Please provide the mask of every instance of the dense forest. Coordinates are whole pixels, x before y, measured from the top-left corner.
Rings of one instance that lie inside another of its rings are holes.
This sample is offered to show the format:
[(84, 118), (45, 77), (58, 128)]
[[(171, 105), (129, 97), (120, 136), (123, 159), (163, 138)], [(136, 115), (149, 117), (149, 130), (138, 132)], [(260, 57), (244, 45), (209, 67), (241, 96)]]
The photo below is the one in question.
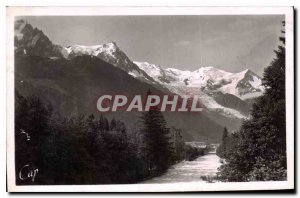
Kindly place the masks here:
[(263, 84), (265, 88), (265, 92), (253, 105), (251, 115), (251, 119), (244, 121), (239, 131), (229, 134), (225, 127), (223, 132), (222, 143), (218, 148), (217, 153), (223, 160), (223, 165), (219, 168), (218, 178), (223, 181), (268, 181), (287, 180), (286, 143), (286, 125), (285, 92), (285, 37), (279, 37), (282, 43), (275, 52), (276, 56), (269, 66), (264, 70), (263, 79)]
[[(15, 102), (15, 144), (16, 176), (18, 185), (47, 184), (102, 184), (125, 183), (136, 183), (159, 175), (163, 173), (173, 164), (185, 159), (192, 160), (201, 155), (205, 155), (206, 149), (198, 149), (185, 145), (181, 135), (182, 130), (174, 127), (168, 128), (165, 120), (161, 112), (154, 108), (147, 112), (142, 113), (140, 120), (141, 126), (134, 129), (128, 129), (122, 121), (113, 119), (109, 120), (104, 116), (85, 115), (64, 117), (54, 111), (52, 106), (44, 103), (37, 96), (24, 97), (16, 91)], [(31, 170), (38, 170), (34, 179), (27, 177), (27, 173)]]

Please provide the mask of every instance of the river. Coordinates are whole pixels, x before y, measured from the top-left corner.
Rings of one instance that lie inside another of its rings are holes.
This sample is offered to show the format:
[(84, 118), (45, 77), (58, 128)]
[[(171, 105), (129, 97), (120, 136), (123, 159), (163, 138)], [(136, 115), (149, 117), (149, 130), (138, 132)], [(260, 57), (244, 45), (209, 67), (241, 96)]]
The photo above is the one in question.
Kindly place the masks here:
[(166, 173), (162, 175), (143, 182), (144, 183), (148, 184), (155, 183), (165, 183), (186, 182), (198, 182), (200, 181), (207, 182), (203, 180), (202, 181), (201, 176), (208, 176), (206, 175), (212, 176), (216, 175), (217, 171), (217, 168), (221, 165), (220, 160), (220, 158), (214, 153), (209, 153), (209, 154), (199, 157), (192, 161), (183, 161), (170, 167)]

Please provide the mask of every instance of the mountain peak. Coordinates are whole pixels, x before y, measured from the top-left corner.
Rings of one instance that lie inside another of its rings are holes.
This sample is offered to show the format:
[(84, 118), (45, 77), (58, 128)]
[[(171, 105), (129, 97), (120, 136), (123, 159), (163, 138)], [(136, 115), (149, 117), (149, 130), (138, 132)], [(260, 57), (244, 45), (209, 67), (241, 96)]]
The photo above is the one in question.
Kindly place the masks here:
[(115, 41), (112, 41), (108, 43), (105, 45), (113, 46), (117, 48), (118, 48), (118, 47)]
[(15, 49), (16, 54), (24, 54), (41, 56), (46, 57), (62, 57), (61, 51), (61, 46), (55, 45), (54, 45), (44, 33), (36, 27), (34, 28), (28, 23), (25, 20), (21, 19), (15, 21), (14, 32), (15, 30), (15, 42), (14, 44), (16, 48)]
[(106, 43), (98, 46), (103, 46), (101, 47), (111, 49), (115, 51), (118, 49), (119, 49), (119, 48), (115, 42), (114, 41), (107, 43)]
[(23, 31), (27, 25), (27, 30), (28, 28), (27, 32), (31, 32), (33, 31), (33, 27), (25, 21), (21, 19), (22, 20), (19, 20), (15, 21), (14, 29), (15, 33), (15, 38), (16, 36), (17, 40), (19, 40), (23, 39), (23, 35), (24, 35)]
[(212, 66), (203, 66), (205, 67), (200, 67), (199, 69), (212, 70), (218, 69)]
[(64, 48), (70, 49), (73, 48), (77, 48), (83, 50), (87, 49), (94, 50), (95, 50), (103, 48), (109, 49), (107, 48), (114, 49), (118, 48), (117, 44), (115, 42), (111, 42), (109, 43), (94, 45), (81, 45), (77, 44), (73, 45), (70, 45)]
[(72, 45), (64, 48), (64, 56), (67, 58), (71, 58), (78, 55), (85, 55), (98, 56), (102, 54), (103, 54), (107, 55), (111, 57), (115, 57), (115, 52), (119, 49), (115, 42), (112, 42), (103, 44), (96, 45), (92, 45), (88, 46), (84, 45)]
[(246, 74), (249, 73), (253, 73), (250, 69), (246, 69), (241, 72), (242, 73)]
[(259, 79), (260, 79), (262, 78), (251, 70), (249, 69), (247, 69), (239, 73), (243, 73), (244, 78), (251, 77), (255, 77)]
[[(145, 65), (140, 62), (139, 67), (144, 70), (152, 77), (165, 86), (173, 90), (177, 90), (179, 94), (180, 93), (185, 93), (185, 90), (194, 90), (195, 93), (199, 94), (203, 91), (211, 92), (218, 91), (231, 94), (242, 99), (254, 97), (261, 95), (264, 89), (261, 85), (261, 78), (256, 74), (249, 69), (244, 70), (240, 72), (234, 73), (225, 71), (221, 69), (211, 66), (200, 67), (199, 69), (192, 71), (187, 70), (185, 71), (178, 69), (172, 68), (162, 69), (159, 71), (151, 66), (152, 64)], [(168, 79), (168, 81), (163, 81), (160, 79)]]
[(20, 20), (16, 20), (15, 23), (15, 29), (20, 29), (18, 28), (22, 25), (26, 25), (27, 23), (25, 20), (21, 19)]

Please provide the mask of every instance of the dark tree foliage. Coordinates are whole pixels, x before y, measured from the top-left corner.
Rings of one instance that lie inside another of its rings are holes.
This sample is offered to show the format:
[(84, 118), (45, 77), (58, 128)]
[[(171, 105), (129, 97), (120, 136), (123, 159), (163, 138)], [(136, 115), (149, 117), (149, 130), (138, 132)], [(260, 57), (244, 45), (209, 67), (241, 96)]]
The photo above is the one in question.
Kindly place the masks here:
[(182, 130), (178, 128), (172, 127), (171, 130), (171, 142), (173, 143), (174, 153), (173, 157), (174, 157), (173, 161), (176, 162), (178, 162), (184, 159), (186, 155), (185, 144), (182, 137)]
[[(152, 107), (148, 112), (144, 112), (141, 117), (143, 124), (142, 132), (144, 141), (143, 152), (144, 158), (147, 163), (149, 175), (156, 175), (161, 173), (165, 171), (172, 163), (174, 153), (173, 150), (172, 144), (170, 140), (171, 139), (170, 134), (170, 129), (166, 127), (166, 122), (162, 114), (157, 107)], [(151, 95), (150, 89), (147, 94)]]
[[(16, 174), (19, 174), (19, 171), (26, 165), (30, 165), (32, 169), (35, 169), (41, 165), (46, 163), (46, 160), (39, 160), (43, 157), (43, 153), (38, 149), (41, 147), (45, 147), (44, 143), (47, 140), (43, 138), (49, 134), (49, 120), (51, 112), (42, 103), (37, 97), (33, 97), (29, 100), (23, 97), (16, 91), (15, 102), (15, 146), (15, 152)], [(20, 180), (21, 184), (27, 184), (29, 179), (24, 181)]]
[(228, 148), (227, 147), (231, 146), (228, 143), (229, 140), (228, 135), (229, 137), (228, 131), (226, 127), (224, 127), (223, 132), (222, 138), (222, 142), (218, 148), (217, 149), (216, 153), (219, 157), (224, 158), (225, 158), (227, 151)]
[[(127, 129), (125, 124), (121, 121), (113, 118), (109, 121), (106, 117), (101, 114), (98, 119), (93, 115), (82, 115), (74, 117), (63, 117), (58, 113), (53, 113), (51, 105), (46, 105), (37, 97), (32, 96), (26, 98), (22, 96), (16, 91), (15, 108), (15, 152), (17, 185), (45, 185), (88, 184), (111, 184), (136, 183), (160, 174), (164, 172), (171, 165), (185, 159), (192, 160), (205, 153), (203, 149), (198, 149), (187, 146), (183, 142), (180, 129), (172, 128), (172, 132), (166, 125), (166, 122), (161, 112), (154, 108), (142, 115), (142, 125), (139, 130), (142, 135), (141, 142), (133, 131)], [(19, 173), (25, 165), (24, 174), (26, 176), (28, 170), (39, 169), (34, 181), (29, 178), (23, 180), (19, 178)]]
[(244, 122), (239, 132), (235, 135), (236, 143), (234, 147), (230, 152), (226, 151), (226, 155), (224, 156), (226, 163), (220, 168), (219, 177), (221, 180), (228, 181), (259, 181), (282, 180), (286, 180), (286, 126), (285, 91), (285, 40), (282, 36), (280, 39), (283, 43), (275, 52), (276, 56), (269, 66), (265, 70), (263, 76), (263, 84), (265, 87), (265, 92), (263, 96), (261, 96), (253, 106), (251, 114), (252, 118)]
[[(122, 183), (133, 183), (144, 180), (147, 175), (147, 168), (146, 163), (134, 148), (136, 148), (127, 137), (126, 126), (120, 121), (111, 121), (111, 127), (107, 119), (101, 114), (100, 119), (96, 119), (94, 115), (73, 117), (62, 117), (56, 114), (52, 114), (51, 108), (43, 104), (39, 98), (33, 97), (24, 98), (16, 91), (15, 128), (15, 140), (16, 176), (18, 185), (37, 184), (99, 184)], [(19, 171), (27, 164), (33, 169), (39, 169), (34, 182), (29, 179), (23, 180), (19, 179)], [(25, 132), (31, 137), (28, 140)]]
[(110, 126), (110, 130), (114, 130), (116, 128), (117, 124), (115, 119), (113, 118), (111, 121)]
[(194, 160), (199, 157), (204, 155), (208, 153), (209, 149), (209, 146), (207, 146), (203, 148), (195, 147), (185, 144), (182, 137), (182, 129), (174, 127), (171, 127), (171, 140), (172, 146), (174, 150), (173, 153), (173, 157), (172, 161), (173, 163), (177, 163), (183, 160), (193, 161)]
[(202, 156), (208, 153), (208, 148), (198, 148), (186, 145), (185, 144), (184, 153), (184, 159), (189, 161), (193, 161), (194, 160), (200, 156)]

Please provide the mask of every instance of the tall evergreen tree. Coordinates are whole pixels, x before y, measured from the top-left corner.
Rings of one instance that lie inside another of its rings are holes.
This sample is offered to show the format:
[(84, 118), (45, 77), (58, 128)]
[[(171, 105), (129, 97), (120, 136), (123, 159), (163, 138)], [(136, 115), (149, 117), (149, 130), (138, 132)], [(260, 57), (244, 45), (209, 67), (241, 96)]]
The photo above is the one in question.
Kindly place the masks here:
[(110, 125), (110, 130), (114, 130), (116, 128), (117, 124), (116, 120), (113, 118), (112, 119)]
[(182, 129), (173, 127), (171, 128), (172, 138), (172, 139), (174, 151), (174, 161), (177, 162), (185, 158), (184, 154), (185, 144), (183, 140), (182, 133)]
[(103, 126), (104, 130), (109, 131), (110, 130), (109, 123), (108, 119), (105, 117), (103, 122)]
[(227, 150), (228, 135), (228, 131), (226, 127), (225, 126), (223, 130), (222, 141), (220, 145), (217, 149), (217, 155), (222, 158), (224, 158), (226, 154)]
[[(143, 126), (142, 131), (144, 139), (144, 146), (143, 150), (145, 159), (148, 165), (148, 169), (150, 174), (158, 174), (166, 170), (170, 165), (173, 158), (173, 150), (172, 145), (170, 141), (170, 129), (166, 127), (166, 122), (162, 114), (157, 107), (152, 107), (148, 112), (144, 112), (142, 115)], [(148, 96), (151, 95), (150, 89), (147, 94)]]
[(99, 119), (99, 126), (100, 130), (104, 130), (104, 118), (102, 112)]

